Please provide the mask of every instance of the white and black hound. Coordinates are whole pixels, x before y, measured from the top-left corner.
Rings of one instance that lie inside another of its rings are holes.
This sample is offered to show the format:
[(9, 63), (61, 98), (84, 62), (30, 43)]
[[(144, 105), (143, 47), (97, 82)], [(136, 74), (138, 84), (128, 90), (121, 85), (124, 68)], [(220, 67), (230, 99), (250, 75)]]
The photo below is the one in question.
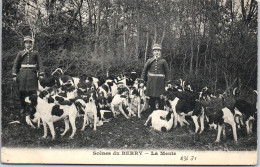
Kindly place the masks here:
[[(200, 102), (192, 99), (188, 99), (186, 100), (178, 98), (173, 92), (167, 91), (166, 94), (166, 100), (168, 100), (171, 105), (174, 115), (174, 127), (178, 126), (177, 125), (178, 120), (181, 126), (185, 125), (183, 124), (185, 123), (189, 125), (190, 124), (186, 121), (185, 116), (191, 116), (192, 119), (195, 125), (195, 133), (198, 133), (199, 128), (200, 126), (200, 131), (199, 133), (202, 133), (204, 129), (204, 121), (205, 113), (204, 108)], [(200, 125), (199, 127), (198, 119), (200, 119), (200, 121), (201, 127)]]
[(87, 95), (87, 96), (82, 99), (77, 99), (75, 102), (76, 106), (81, 108), (84, 112), (84, 118), (83, 125), (81, 130), (84, 131), (85, 127), (91, 123), (94, 125), (93, 130), (96, 131), (96, 127), (98, 122), (97, 113), (96, 99), (97, 99), (96, 95), (96, 91), (94, 90), (90, 90)]
[(172, 111), (158, 110), (156, 110), (152, 112), (153, 113), (149, 115), (147, 120), (146, 121), (144, 125), (145, 125), (146, 127), (151, 119), (151, 128), (152, 128), (158, 131), (168, 131), (172, 128), (173, 124), (173, 121), (174, 115)]
[(209, 123), (210, 128), (218, 129), (217, 137), (215, 142), (220, 142), (221, 135), (222, 131), (223, 133), (224, 138), (226, 136), (225, 129), (225, 124), (227, 124), (231, 125), (232, 128), (234, 141), (237, 142), (237, 135), (235, 117), (235, 112), (234, 110), (230, 108), (225, 107), (220, 110), (215, 110), (208, 108), (207, 112), (206, 117)]
[(76, 107), (73, 102), (69, 101), (63, 101), (63, 105), (59, 105), (52, 103), (51, 103), (40, 97), (36, 95), (33, 95), (29, 97), (26, 97), (25, 101), (30, 104), (31, 108), (35, 108), (36, 112), (35, 114), (40, 117), (43, 123), (44, 129), (44, 133), (43, 138), (47, 138), (47, 124), (49, 127), (52, 135), (52, 139), (55, 139), (56, 134), (55, 132), (53, 123), (57, 121), (62, 120), (64, 119), (65, 123), (65, 129), (63, 133), (61, 134), (62, 136), (66, 134), (66, 133), (69, 129), (69, 123), (71, 124), (72, 128), (72, 133), (70, 136), (71, 140), (74, 137), (76, 130), (75, 120), (77, 115), (77, 111)]

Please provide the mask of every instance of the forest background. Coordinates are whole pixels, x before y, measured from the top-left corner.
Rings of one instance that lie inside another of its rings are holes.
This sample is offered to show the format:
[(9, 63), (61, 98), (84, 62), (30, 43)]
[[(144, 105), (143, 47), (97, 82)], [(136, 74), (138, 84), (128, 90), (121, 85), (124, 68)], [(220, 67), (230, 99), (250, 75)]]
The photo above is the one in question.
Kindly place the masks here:
[(2, 5), (2, 99), (8, 100), (14, 89), (11, 74), (11, 69), (18, 51), (23, 49), (23, 36), (30, 35), (34, 38), (34, 49), (40, 52), (46, 72), (50, 72), (59, 67), (63, 69), (65, 73), (74, 76), (80, 76), (85, 73), (94, 76), (105, 76), (108, 72), (113, 75), (126, 74), (133, 70), (137, 71), (139, 77), (146, 60), (151, 56), (151, 46), (155, 43), (162, 43), (162, 54), (169, 64), (172, 81), (182, 78), (191, 84), (193, 88), (198, 91), (205, 86), (209, 87), (216, 93), (230, 92), (232, 88), (237, 87), (241, 90), (251, 90), (257, 88), (257, 20), (258, 2), (254, 0), (40, 0), (3, 0)]

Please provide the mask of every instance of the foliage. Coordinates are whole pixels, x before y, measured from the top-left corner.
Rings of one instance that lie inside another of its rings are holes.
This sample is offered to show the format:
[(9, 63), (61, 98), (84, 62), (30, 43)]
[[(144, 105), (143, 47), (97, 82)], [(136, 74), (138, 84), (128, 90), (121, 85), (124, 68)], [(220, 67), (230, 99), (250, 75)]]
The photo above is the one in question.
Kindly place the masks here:
[(253, 0), (219, 0), (134, 0), (63, 0), (39, 1), (29, 0), (21, 1), (5, 0), (3, 4), (2, 38), (3, 42), (3, 77), (7, 77), (15, 55), (22, 46), (21, 37), (28, 34), (33, 36), (35, 40), (34, 48), (41, 53), (46, 67), (50, 71), (58, 67), (63, 68), (72, 75), (78, 75), (83, 72), (95, 75), (105, 75), (107, 70), (113, 73), (126, 72), (132, 69), (141, 71), (144, 63), (151, 55), (151, 45), (156, 42), (162, 44), (163, 48), (162, 52), (170, 67), (173, 80), (182, 78), (192, 83), (195, 88), (200, 89), (205, 85), (210, 86), (216, 93), (218, 89), (228, 89), (235, 86), (245, 89), (256, 89), (257, 75), (257, 1)]

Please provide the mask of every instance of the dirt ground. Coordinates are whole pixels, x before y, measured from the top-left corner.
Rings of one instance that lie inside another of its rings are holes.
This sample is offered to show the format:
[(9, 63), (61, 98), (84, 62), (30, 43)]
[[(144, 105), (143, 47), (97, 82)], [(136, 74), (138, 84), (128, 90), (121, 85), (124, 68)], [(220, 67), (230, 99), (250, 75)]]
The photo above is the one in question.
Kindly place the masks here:
[(62, 121), (55, 123), (56, 139), (52, 141), (50, 132), (48, 132), (48, 139), (42, 139), (43, 133), (43, 126), (39, 129), (34, 129), (24, 123), (16, 123), (10, 124), (11, 121), (20, 120), (18, 114), (19, 108), (7, 103), (2, 103), (2, 147), (11, 147), (42, 148), (59, 148), (72, 149), (77, 148), (90, 149), (94, 148), (139, 149), (166, 149), (189, 150), (199, 150), (240, 151), (251, 151), (257, 149), (257, 135), (255, 130), (252, 135), (248, 136), (245, 128), (238, 130), (238, 142), (236, 145), (233, 140), (232, 131), (230, 126), (226, 126), (226, 131), (227, 137), (219, 143), (214, 143), (218, 132), (215, 130), (211, 130), (206, 126), (205, 131), (201, 134), (194, 134), (194, 127), (192, 123), (188, 126), (173, 128), (168, 132), (158, 132), (153, 130), (148, 126), (144, 126), (144, 124), (149, 114), (150, 113), (142, 113), (142, 118), (133, 117), (128, 120), (120, 115), (116, 118), (104, 124), (103, 126), (97, 127), (97, 131), (93, 131), (93, 129), (87, 126), (84, 132), (80, 130), (83, 123), (83, 117), (76, 118), (77, 131), (73, 139), (69, 139), (71, 132), (71, 127), (65, 136), (61, 137), (60, 135), (64, 129), (64, 122)]

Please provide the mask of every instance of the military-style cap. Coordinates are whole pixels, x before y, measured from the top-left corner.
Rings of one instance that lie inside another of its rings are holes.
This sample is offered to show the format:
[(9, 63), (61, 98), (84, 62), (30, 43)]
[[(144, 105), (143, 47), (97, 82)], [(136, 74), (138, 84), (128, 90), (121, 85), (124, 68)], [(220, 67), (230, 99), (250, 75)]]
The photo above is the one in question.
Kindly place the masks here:
[(155, 44), (152, 46), (152, 50), (161, 50), (161, 45), (159, 44)]
[(25, 36), (24, 38), (24, 42), (27, 41), (31, 41), (32, 43), (32, 38), (29, 36)]

